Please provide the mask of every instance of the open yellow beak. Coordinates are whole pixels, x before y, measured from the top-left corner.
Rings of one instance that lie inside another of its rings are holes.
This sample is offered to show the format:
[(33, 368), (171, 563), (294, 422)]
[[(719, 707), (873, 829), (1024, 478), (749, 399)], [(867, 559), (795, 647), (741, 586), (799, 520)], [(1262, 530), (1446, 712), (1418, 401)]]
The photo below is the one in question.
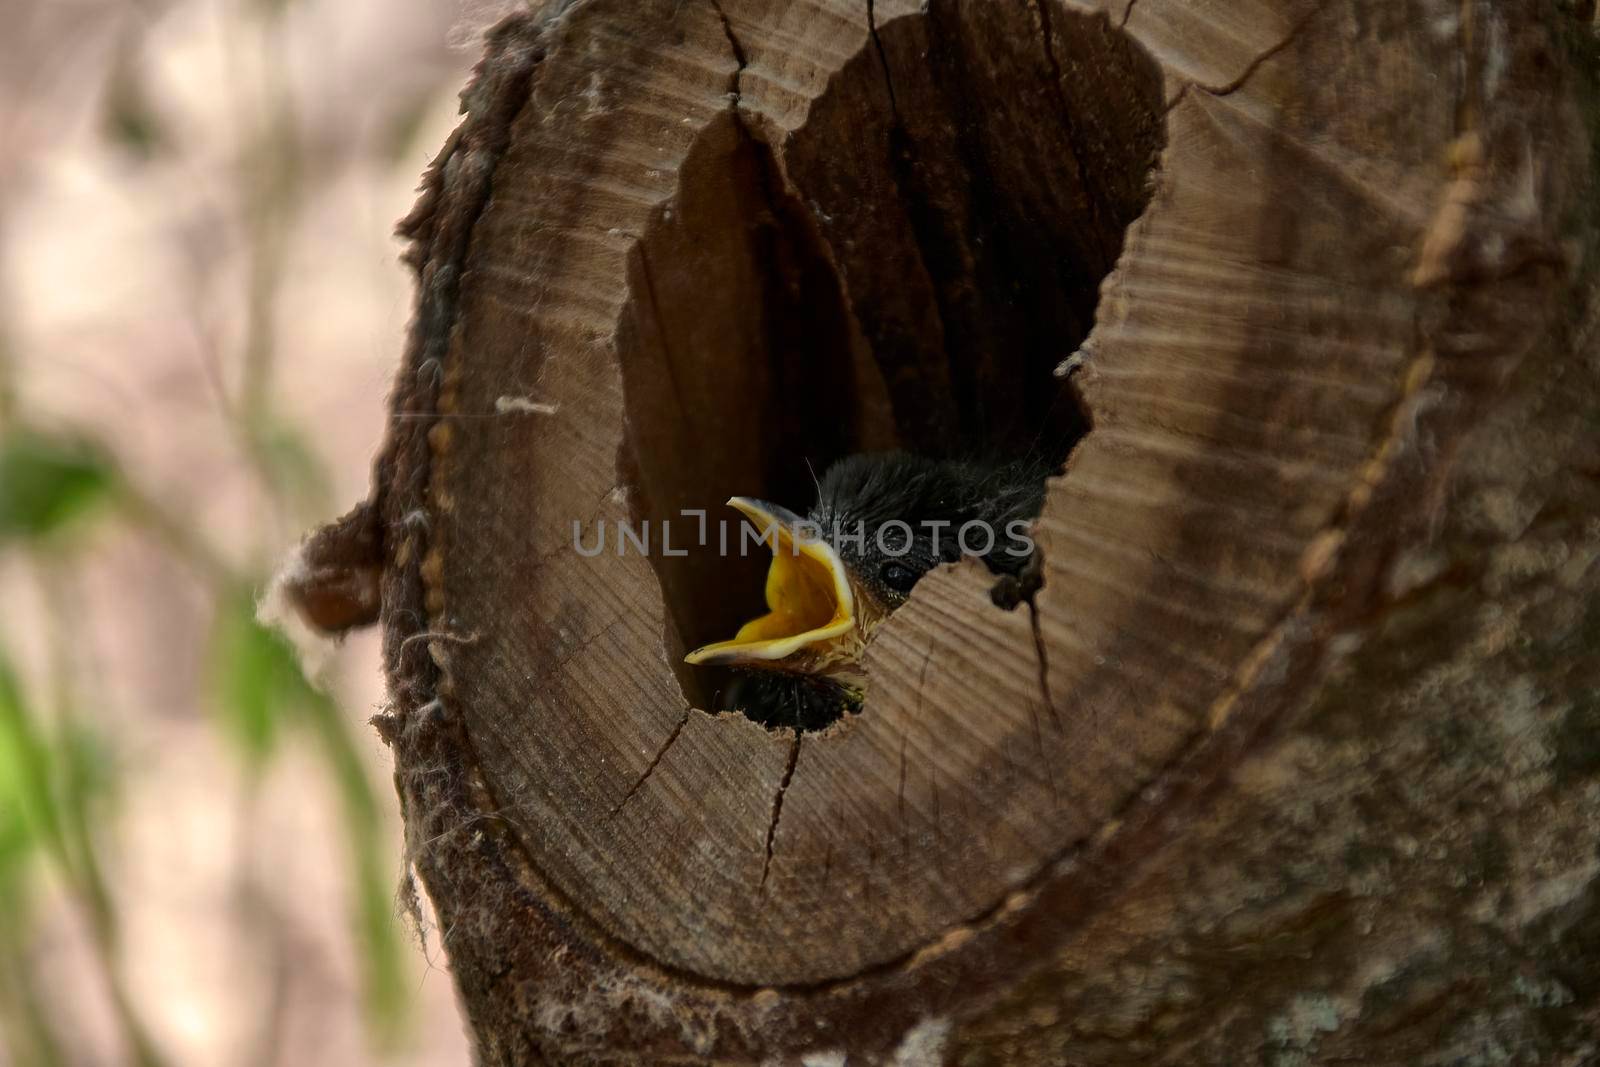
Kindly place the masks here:
[(736, 497), (727, 502), (750, 519), (774, 554), (765, 589), (768, 613), (745, 624), (733, 639), (701, 647), (684, 657), (692, 665), (722, 665), (778, 661), (803, 649), (843, 636), (855, 626), (854, 599), (842, 560), (829, 543), (805, 534), (798, 517), (784, 509), (757, 500)]

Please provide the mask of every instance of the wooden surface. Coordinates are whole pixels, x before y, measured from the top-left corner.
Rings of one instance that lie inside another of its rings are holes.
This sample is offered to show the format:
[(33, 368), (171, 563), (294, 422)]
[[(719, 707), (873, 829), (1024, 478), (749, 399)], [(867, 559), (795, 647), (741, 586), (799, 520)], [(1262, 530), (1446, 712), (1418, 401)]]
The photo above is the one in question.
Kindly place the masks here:
[[(848, 1062), (1422, 1062), (1436, 1050), (1496, 1046), (1570, 1063), (1596, 1031), (1594, 956), (1552, 924), (1593, 922), (1596, 812), (1594, 621), (1597, 392), (1585, 136), (1591, 26), (1542, 3), (1119, 3), (1105, 13), (1056, 2), (591, 2), (549, 5), (500, 28), (407, 229), (421, 294), (374, 500), (385, 554), (384, 620), (395, 705), (378, 723), (394, 747), (412, 859), (434, 901), (485, 1063), (644, 1057)], [(1032, 612), (995, 610), (974, 565), (936, 573), (877, 635), (862, 715), (803, 739), (705, 711), (714, 684), (679, 666), (684, 649), (728, 632), (759, 587), (761, 562), (577, 555), (571, 523), (659, 520), (741, 493), (804, 505), (811, 461), (900, 442), (926, 450), (979, 434), (1017, 443), (1078, 417), (1054, 366), (1079, 349), (1091, 431), (1052, 490), (1039, 528), (1048, 581)]]
[[(791, 100), (762, 88), (797, 73), (767, 56), (831, 54), (843, 11), (761, 29), (748, 10), (663, 4), (619, 14), (604, 6), (576, 8), (550, 40), (651, 39), (652, 49), (564, 67), (546, 60), (473, 234), (476, 249), (447, 366), (460, 368), (429, 490), (448, 501), (433, 529), (447, 630), (477, 638), (451, 647), (451, 676), (486, 776), (537, 870), (596, 923), (663, 966), (728, 984), (785, 986), (843, 979), (908, 956), (1024, 883), (1045, 857), (1090, 834), (1182, 740), (1183, 723), (1117, 722), (1043, 705), (1028, 619), (987, 609), (981, 579), (943, 578), (877, 649), (867, 713), (808, 746), (737, 719), (690, 712), (672, 668), (688, 648), (726, 634), (756, 605), (763, 560), (730, 563), (712, 551), (655, 561), (672, 604), (664, 609), (649, 561), (612, 552), (588, 561), (572, 550), (571, 520), (660, 522), (697, 507), (720, 519), (735, 492), (803, 503), (810, 473), (868, 438), (930, 448), (989, 406), (1003, 410), (996, 432), (1032, 436), (1049, 412), (1037, 395), (1064, 389), (1051, 372), (1087, 332), (1097, 282), (1137, 209), (1157, 145), (1160, 75), (1095, 18), (1059, 16), (1082, 65), (1107, 71), (1071, 97), (1084, 145), (1073, 144), (1032, 7), (959, 10), (942, 21), (884, 16), (882, 50), (859, 50), (811, 103), (806, 123), (782, 135)], [(507, 393), (556, 407), (554, 415), (488, 419)], [(1143, 141), (1101, 165), (1122, 116)], [(898, 176), (886, 147), (899, 127), (916, 161)], [(1082, 162), (1061, 178), (1036, 167), (1039, 153)], [(1021, 84), (1031, 106), (1007, 112)]]

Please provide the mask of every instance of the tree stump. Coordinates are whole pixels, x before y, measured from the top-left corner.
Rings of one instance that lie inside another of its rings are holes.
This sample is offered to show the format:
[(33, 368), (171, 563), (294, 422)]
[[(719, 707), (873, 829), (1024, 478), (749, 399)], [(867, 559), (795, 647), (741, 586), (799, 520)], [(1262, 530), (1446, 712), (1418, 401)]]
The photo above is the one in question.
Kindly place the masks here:
[[(1592, 6), (1519, 0), (1115, 0), (555, 0), (498, 26), (405, 233), (420, 293), (371, 502), (309, 542), (301, 590), (336, 627), (370, 616), (377, 579), (393, 705), (374, 721), (393, 749), (411, 862), (433, 900), (480, 1059), (487, 1064), (658, 1062), (974, 1064), (1592, 1062), (1600, 1045), (1600, 374), (1591, 145), (1598, 65)], [(1030, 606), (1001, 611), (974, 563), (936, 571), (873, 639), (864, 708), (825, 732), (797, 735), (712, 709), (717, 682), (681, 662), (759, 607), (762, 559), (577, 551), (573, 526), (672, 521), (685, 540), (734, 493), (805, 506), (814, 464), (893, 445), (936, 452), (959, 440), (1066, 449), (1080, 437), (1036, 527), (1046, 584)]]

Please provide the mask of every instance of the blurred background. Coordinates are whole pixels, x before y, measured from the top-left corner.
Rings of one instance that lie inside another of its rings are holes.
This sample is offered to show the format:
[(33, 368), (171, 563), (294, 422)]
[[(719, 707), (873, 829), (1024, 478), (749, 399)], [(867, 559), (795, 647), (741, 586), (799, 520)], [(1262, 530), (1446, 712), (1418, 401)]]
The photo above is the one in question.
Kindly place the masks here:
[(6, 32), (0, 35), (0, 1062), (21, 1065), (465, 1064), (470, 1061), (436, 936), (408, 916), (396, 891), (404, 868), (387, 754), (366, 721), (383, 702), (375, 637), (356, 637), (310, 668), (255, 614), (258, 595), (302, 533), (363, 497), (411, 299), (391, 225), (409, 209), (420, 173), (455, 121), (456, 98), (496, 9), (425, 0), (0, 0)]

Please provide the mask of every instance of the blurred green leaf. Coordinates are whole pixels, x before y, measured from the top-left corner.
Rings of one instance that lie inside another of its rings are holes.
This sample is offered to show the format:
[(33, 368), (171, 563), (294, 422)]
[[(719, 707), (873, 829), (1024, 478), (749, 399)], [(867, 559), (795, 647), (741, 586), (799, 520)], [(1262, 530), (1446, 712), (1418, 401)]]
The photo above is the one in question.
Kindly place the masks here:
[(409, 951), (395, 910), (392, 865), (378, 835), (370, 835), (365, 846), (355, 846), (355, 906), (363, 990), (369, 1026), (382, 1045), (396, 1046), (404, 1033), (411, 998), (406, 961)]
[(271, 757), (286, 730), (297, 727), (309, 730), (328, 765), (338, 796), (353, 863), (352, 920), (360, 954), (364, 994), (373, 1034), (387, 1046), (401, 1038), (410, 997), (406, 965), (408, 950), (394, 907), (391, 868), (381, 804), (359, 753), (355, 736), (335, 700), (305, 677), (294, 650), (284, 637), (258, 620), (249, 592), (240, 588), (220, 602), (213, 640), (213, 670), (217, 704), (249, 763), (258, 769)]
[(5, 918), (0, 924), (0, 1060), (9, 1054), (10, 1062), (48, 1067), (65, 1062), (50, 1015), (33, 983), (33, 966), (29, 956), (32, 933), (31, 866), (37, 852), (38, 841), (18, 810), (0, 801), (0, 912)]
[(116, 941), (118, 923), (113, 895), (100, 869), (96, 829), (107, 825), (109, 804), (116, 787), (116, 767), (109, 744), (84, 720), (70, 716), (62, 721), (56, 740), (55, 798), (65, 847), (87, 906), (92, 909), (95, 926), (108, 941)]
[(0, 439), (0, 542), (11, 537), (40, 538), (53, 533), (105, 500), (116, 484), (115, 466), (104, 450), (82, 438), (46, 434), (23, 428)]
[(354, 860), (353, 915), (360, 952), (364, 994), (370, 1025), (382, 1044), (393, 1045), (402, 1035), (409, 998), (406, 964), (408, 949), (395, 911), (391, 860), (388, 854), (380, 804), (360, 756), (351, 729), (332, 699), (318, 691), (307, 709), (338, 788), (347, 834)]
[(15, 825), (8, 830), (17, 837), (11, 848), (20, 851), (39, 844), (60, 853), (62, 836), (51, 788), (51, 750), (27, 704), (17, 675), (6, 657), (0, 651), (0, 814)]
[[(64, 821), (58, 798), (67, 775), (62, 773), (66, 763), (39, 721), (4, 650), (0, 648), (0, 912), (7, 935), (0, 939), (0, 955), (14, 957), (0, 960), (0, 967), (15, 970), (30, 938), (28, 934), (34, 861), (43, 853), (53, 859), (70, 878), (76, 873), (68, 840), (71, 831)], [(24, 971), (13, 975), (11, 997), (27, 1001), (31, 994)], [(13, 1007), (26, 1016), (32, 1008), (20, 1002)], [(48, 1035), (47, 1028), (34, 1035), (36, 1040)], [(42, 1017), (33, 1023), (43, 1025)]]
[(65, 719), (53, 736), (47, 733), (26, 701), (16, 673), (0, 651), (0, 884), (0, 909), (9, 890), (21, 891), (21, 880), (33, 852), (43, 846), (87, 897), (100, 930), (112, 930), (111, 901), (99, 874), (92, 828), (103, 820), (103, 802), (111, 793), (112, 765), (107, 745), (84, 723)]
[(36, 840), (17, 809), (0, 804), (0, 909), (5, 916), (5, 924), (9, 927), (26, 928), (27, 880), (28, 867), (35, 851)]
[(75, 717), (63, 725), (57, 744), (59, 771), (58, 778), (63, 812), (76, 819), (94, 820), (114, 794), (117, 782), (116, 765), (110, 744), (88, 721)]
[(245, 590), (235, 590), (218, 603), (212, 643), (212, 675), (215, 703), (225, 726), (251, 766), (259, 769), (274, 755), (286, 719), (305, 705), (314, 692), (301, 670), (294, 651), (284, 637), (257, 621), (253, 597)]

